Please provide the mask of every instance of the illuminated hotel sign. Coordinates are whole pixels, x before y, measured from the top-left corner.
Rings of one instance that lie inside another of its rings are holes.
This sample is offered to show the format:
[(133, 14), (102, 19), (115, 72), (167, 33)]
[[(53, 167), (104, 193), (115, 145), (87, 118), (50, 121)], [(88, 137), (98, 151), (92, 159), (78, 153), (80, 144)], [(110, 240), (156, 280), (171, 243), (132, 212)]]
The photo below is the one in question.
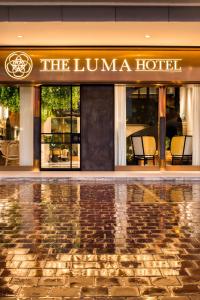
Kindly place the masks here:
[[(44, 58), (40, 59), (40, 66), (39, 71), (42, 72), (131, 72), (135, 71), (146, 72), (182, 72), (182, 69), (180, 64), (182, 59), (176, 59), (144, 58), (137, 58), (133, 59), (129, 58), (120, 59), (116, 58), (108, 59), (104, 57), (98, 58), (68, 58)], [(33, 67), (33, 63), (30, 55), (25, 52), (21, 51), (15, 51), (8, 55), (5, 61), (5, 69), (7, 74), (14, 79), (22, 80), (29, 76), (31, 72)]]
[(66, 59), (61, 58), (53, 59), (50, 58), (40, 59), (42, 67), (40, 71), (45, 72), (98, 72), (96, 71), (105, 72), (125, 72), (140, 71), (144, 71), (151, 72), (149, 71), (166, 72), (181, 72), (182, 70), (180, 63), (182, 59), (147, 59), (143, 58), (131, 60), (132, 59), (127, 59), (119, 60), (115, 58), (108, 60), (105, 58), (86, 58), (81, 60), (80, 58), (64, 58)]
[(0, 83), (20, 82), (37, 84), (50, 83), (109, 83), (122, 83), (145, 82), (200, 82), (200, 48), (175, 48), (165, 47), (167, 48), (145, 47), (56, 47), (15, 47), (11, 48), (7, 47), (0, 47)]

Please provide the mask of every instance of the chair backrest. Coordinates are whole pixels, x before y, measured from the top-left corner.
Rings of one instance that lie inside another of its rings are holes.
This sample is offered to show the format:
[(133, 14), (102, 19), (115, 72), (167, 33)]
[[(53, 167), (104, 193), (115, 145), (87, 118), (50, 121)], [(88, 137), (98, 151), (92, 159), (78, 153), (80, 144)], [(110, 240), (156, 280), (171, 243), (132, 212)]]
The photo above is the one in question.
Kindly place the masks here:
[(144, 155), (146, 156), (150, 156), (155, 155), (156, 149), (156, 141), (154, 136), (144, 136), (142, 137), (143, 139)]
[(9, 142), (7, 145), (7, 156), (10, 157), (18, 157), (19, 155), (19, 145), (18, 141), (11, 141), (13, 142)]
[(132, 143), (133, 147), (134, 155), (138, 156), (142, 156), (144, 155), (144, 151), (143, 147), (142, 138), (141, 136), (134, 136), (130, 137), (132, 138)]
[(181, 156), (183, 155), (184, 147), (185, 140), (185, 136), (174, 136), (173, 138), (172, 136), (170, 151), (171, 149), (171, 154), (174, 156)]
[(52, 154), (56, 156), (60, 156), (61, 154), (61, 149), (59, 148), (55, 148), (52, 150)]
[(185, 136), (185, 142), (184, 151), (183, 155), (192, 155), (192, 136)]
[(178, 156), (187, 155), (191, 156), (192, 154), (192, 136), (174, 136), (171, 141), (171, 154), (174, 156)]
[(151, 156), (155, 155), (156, 149), (156, 141), (154, 136), (132, 136), (132, 141), (134, 153), (137, 156)]
[(1, 152), (5, 155), (7, 154), (7, 148), (8, 142), (4, 141), (1, 141), (0, 144), (0, 148)]
[(63, 149), (62, 152), (62, 156), (67, 157), (69, 156), (69, 150), (67, 149)]

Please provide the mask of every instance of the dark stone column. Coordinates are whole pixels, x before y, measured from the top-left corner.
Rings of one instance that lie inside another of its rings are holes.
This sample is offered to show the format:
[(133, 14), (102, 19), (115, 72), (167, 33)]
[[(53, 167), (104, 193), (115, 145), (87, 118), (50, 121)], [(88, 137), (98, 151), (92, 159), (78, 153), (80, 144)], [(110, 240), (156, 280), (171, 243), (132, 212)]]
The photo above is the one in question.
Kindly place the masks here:
[(160, 169), (165, 169), (166, 165), (165, 145), (166, 131), (166, 87), (160, 87), (159, 90), (159, 151), (160, 165)]
[(35, 87), (35, 94), (34, 111), (34, 169), (39, 169), (40, 167), (40, 130), (40, 87)]
[(114, 85), (82, 85), (81, 88), (81, 169), (85, 171), (109, 171), (114, 170)]

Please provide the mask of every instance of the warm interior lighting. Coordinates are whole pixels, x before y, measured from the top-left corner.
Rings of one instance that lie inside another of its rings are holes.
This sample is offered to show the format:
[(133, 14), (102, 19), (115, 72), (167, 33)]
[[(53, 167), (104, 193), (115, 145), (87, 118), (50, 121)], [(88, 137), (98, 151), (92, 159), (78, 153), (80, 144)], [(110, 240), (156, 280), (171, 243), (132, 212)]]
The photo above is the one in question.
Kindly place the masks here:
[(145, 37), (146, 38), (148, 39), (152, 37), (148, 34), (146, 34)]
[(21, 35), (16, 36), (19, 38), (23, 38), (23, 36)]

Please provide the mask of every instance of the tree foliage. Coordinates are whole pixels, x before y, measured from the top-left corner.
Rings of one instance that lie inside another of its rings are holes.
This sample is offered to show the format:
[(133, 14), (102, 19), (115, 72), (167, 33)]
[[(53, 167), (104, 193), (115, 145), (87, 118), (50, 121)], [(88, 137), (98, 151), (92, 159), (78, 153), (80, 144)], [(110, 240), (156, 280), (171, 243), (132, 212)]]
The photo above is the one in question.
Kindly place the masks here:
[(14, 112), (19, 112), (20, 108), (20, 103), (19, 88), (12, 86), (0, 86), (0, 105), (1, 105), (5, 107), (9, 108), (9, 111)]
[[(45, 121), (48, 117), (56, 115), (56, 111), (62, 110), (66, 112), (71, 112), (71, 108), (73, 112), (78, 112), (80, 103), (80, 86), (44, 86), (41, 90), (42, 112), (41, 111), (42, 116), (42, 120)], [(0, 105), (4, 106), (9, 108), (9, 111), (14, 112), (19, 112), (20, 108), (20, 95), (18, 87), (10, 86), (0, 86)]]
[(72, 108), (72, 111), (76, 112), (79, 110), (80, 94), (80, 87), (78, 86), (45, 86), (47, 87), (42, 87), (41, 93), (42, 109), (41, 113), (42, 121), (45, 121), (48, 117), (56, 115), (56, 112), (61, 110), (62, 111), (68, 112), (70, 113)]

